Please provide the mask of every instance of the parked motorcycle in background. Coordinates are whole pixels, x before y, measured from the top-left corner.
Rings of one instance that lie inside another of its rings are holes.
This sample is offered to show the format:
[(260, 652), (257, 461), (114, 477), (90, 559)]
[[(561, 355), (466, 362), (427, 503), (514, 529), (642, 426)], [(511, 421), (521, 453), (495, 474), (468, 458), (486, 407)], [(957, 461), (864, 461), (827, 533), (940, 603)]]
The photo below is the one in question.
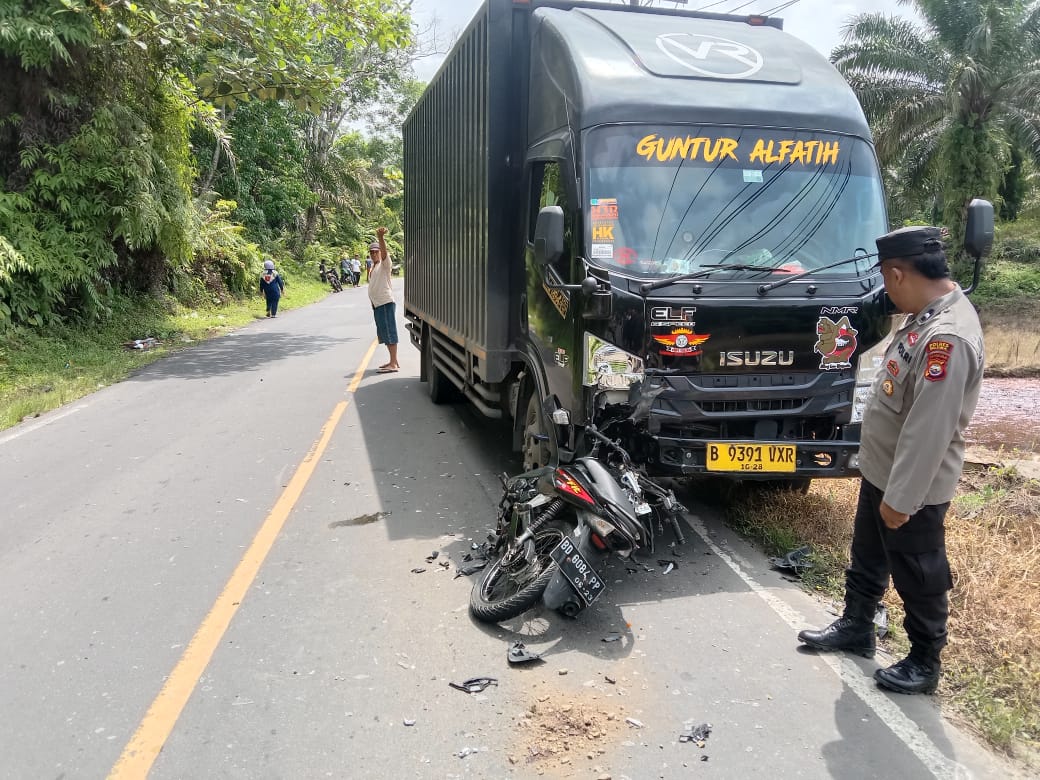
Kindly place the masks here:
[(599, 571), (610, 553), (628, 559), (641, 550), (652, 552), (667, 521), (679, 546), (685, 543), (679, 517), (685, 510), (671, 492), (637, 471), (628, 453), (621, 446), (591, 426), (585, 431), (597, 441), (590, 454), (565, 466), (539, 468), (511, 478), (502, 477), (504, 491), (495, 532), (491, 539), (490, 561), (471, 590), (470, 611), (481, 622), (498, 622), (520, 615), (539, 601), (571, 618), (592, 604), (606, 588)]
[(319, 278), (323, 281), (327, 281), (334, 292), (340, 292), (343, 288), (341, 283), (334, 269), (327, 268), (323, 260), (319, 265)]

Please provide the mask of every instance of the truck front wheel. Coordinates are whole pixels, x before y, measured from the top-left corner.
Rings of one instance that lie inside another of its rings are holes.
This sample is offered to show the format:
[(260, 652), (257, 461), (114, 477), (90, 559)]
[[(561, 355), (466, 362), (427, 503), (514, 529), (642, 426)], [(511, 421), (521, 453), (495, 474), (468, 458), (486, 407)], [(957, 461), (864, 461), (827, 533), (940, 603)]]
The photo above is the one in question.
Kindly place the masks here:
[(522, 451), (523, 457), (523, 467), (526, 472), (547, 465), (552, 455), (549, 447), (548, 430), (540, 407), (539, 396), (537, 390), (533, 390), (528, 397), (524, 418)]

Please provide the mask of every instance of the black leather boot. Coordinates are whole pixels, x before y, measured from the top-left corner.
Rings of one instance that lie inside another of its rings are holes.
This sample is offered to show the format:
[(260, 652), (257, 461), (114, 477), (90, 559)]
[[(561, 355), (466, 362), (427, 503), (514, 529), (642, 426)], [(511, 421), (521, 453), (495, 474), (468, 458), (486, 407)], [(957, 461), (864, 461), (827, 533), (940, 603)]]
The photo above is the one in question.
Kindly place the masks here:
[(876, 651), (876, 637), (873, 619), (876, 605), (849, 600), (846, 605), (843, 616), (825, 628), (818, 630), (804, 630), (798, 633), (798, 640), (812, 648), (823, 651), (835, 651), (842, 650), (854, 653), (866, 658), (873, 658)]
[(880, 687), (899, 693), (910, 694), (922, 693), (931, 695), (937, 688), (941, 673), (941, 665), (937, 653), (919, 651), (912, 649), (910, 655), (890, 667), (876, 670), (874, 678)]

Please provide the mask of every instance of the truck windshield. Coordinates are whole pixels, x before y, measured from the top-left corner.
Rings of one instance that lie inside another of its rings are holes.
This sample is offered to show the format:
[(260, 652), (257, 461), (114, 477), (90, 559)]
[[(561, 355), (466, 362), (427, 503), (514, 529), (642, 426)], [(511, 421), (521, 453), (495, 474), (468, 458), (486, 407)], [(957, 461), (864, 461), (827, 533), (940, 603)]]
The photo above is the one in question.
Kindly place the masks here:
[[(874, 252), (874, 239), (888, 230), (883, 195), (875, 158), (868, 144), (852, 137), (819, 133), (710, 126), (630, 126), (596, 127), (586, 139), (587, 179), (585, 254), (593, 264), (647, 278), (689, 273), (718, 264), (754, 265), (773, 273), (796, 273), (819, 268), (842, 258)], [(866, 260), (826, 272), (846, 275), (862, 273), (874, 263)]]

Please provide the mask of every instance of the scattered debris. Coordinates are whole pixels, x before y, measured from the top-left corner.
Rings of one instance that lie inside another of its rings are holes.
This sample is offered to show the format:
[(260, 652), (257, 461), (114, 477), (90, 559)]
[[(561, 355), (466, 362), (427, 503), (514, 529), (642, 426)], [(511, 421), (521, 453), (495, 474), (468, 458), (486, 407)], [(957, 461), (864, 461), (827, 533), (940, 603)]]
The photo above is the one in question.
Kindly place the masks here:
[(558, 670), (558, 675), (563, 676), (567, 675), (569, 673), (568, 669), (564, 668)]
[(469, 755), (474, 754), (479, 752), (479, 748), (468, 747), (464, 747), (453, 755), (461, 759), (466, 757)]
[(411, 568), (411, 573), (415, 574), (419, 574), (425, 572), (426, 570), (427, 569), (421, 567), (417, 567), (412, 569)]
[(875, 615), (873, 621), (876, 627), (877, 637), (883, 639), (888, 635), (888, 614), (887, 609), (884, 603), (880, 602), (877, 605)]
[(438, 562), (438, 564), (442, 569), (446, 569), (450, 568), (451, 562), (447, 560), (443, 560)]
[(449, 682), (450, 687), (468, 693), (476, 693), (484, 691), (488, 686), (493, 685), (497, 686), (498, 682), (496, 678), (486, 677), (475, 677), (464, 681), (461, 683)]
[(465, 566), (461, 566), (457, 568), (455, 578), (462, 576), (468, 576), (481, 570), (487, 566), (488, 561), (484, 560), (479, 561), (474, 561)]
[(128, 349), (139, 350), (144, 350), (151, 349), (159, 345), (159, 341), (153, 337), (149, 337), (144, 339), (137, 339), (133, 341), (124, 343), (123, 346)]
[(643, 728), (644, 724), (637, 719), (631, 717), (625, 718), (625, 722), (632, 726), (636, 728)]
[[(686, 742), (695, 742), (697, 746), (702, 748), (705, 746), (705, 742), (712, 730), (711, 724), (703, 723), (694, 727), (690, 727), (679, 735), (679, 740), (681, 743)], [(701, 759), (706, 759), (706, 756)]]
[(427, 563), (431, 563), (437, 559), (439, 555), (439, 551), (435, 550), (425, 559)]
[(616, 684), (616, 678), (613, 677), (609, 675), (604, 675), (604, 678), (607, 683), (612, 684)]
[(662, 574), (666, 575), (676, 568), (678, 564), (676, 562), (668, 560), (658, 560), (658, 564), (664, 567)]
[(618, 632), (612, 632), (601, 639), (602, 642), (615, 642), (620, 640), (623, 636)]
[(347, 520), (335, 521), (329, 524), (329, 528), (332, 529), (339, 527), (354, 526), (364, 525), (379, 521), (393, 513), (390, 511), (382, 511), (374, 513), (358, 516)]
[(507, 654), (507, 661), (511, 664), (518, 664), (543, 660), (540, 654), (529, 652), (522, 641), (516, 640), (510, 647)]
[(409, 727), (414, 726), (416, 722), (416, 720), (407, 718), (403, 720), (403, 725)]
[(774, 568), (793, 572), (797, 575), (812, 568), (813, 564), (811, 560), (812, 550), (809, 545), (805, 545), (795, 550), (792, 550), (782, 557), (772, 557), (768, 560)]

